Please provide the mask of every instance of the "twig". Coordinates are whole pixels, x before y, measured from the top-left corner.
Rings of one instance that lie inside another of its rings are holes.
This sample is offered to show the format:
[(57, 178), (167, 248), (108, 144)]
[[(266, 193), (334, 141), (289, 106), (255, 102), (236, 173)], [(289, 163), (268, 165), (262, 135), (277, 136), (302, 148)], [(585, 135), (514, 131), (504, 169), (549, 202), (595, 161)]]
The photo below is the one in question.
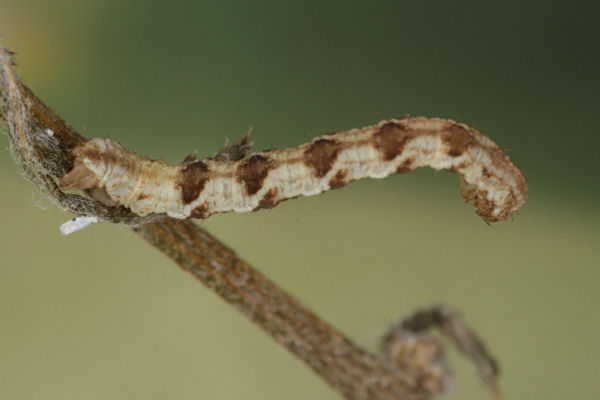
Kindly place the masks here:
[[(19, 81), (14, 72), (13, 54), (0, 47), (0, 117), (9, 134), (12, 152), (32, 181), (58, 206), (81, 216), (97, 217), (102, 220), (132, 225), (134, 231), (231, 304), (275, 339), (310, 366), (314, 371), (348, 399), (384, 399), (421, 400), (446, 390), (450, 375), (444, 361), (443, 348), (436, 340), (405, 329), (400, 336), (398, 327), (389, 335), (383, 352), (377, 356), (357, 346), (259, 273), (211, 235), (188, 220), (178, 220), (156, 215), (142, 218), (121, 207), (113, 206), (101, 191), (88, 192), (89, 197), (63, 193), (55, 182), (72, 168), (71, 150), (84, 139)], [(247, 137), (234, 145), (234, 150), (223, 149), (219, 154), (238, 158), (246, 149)], [(472, 358), (478, 358), (469, 351), (481, 352), (480, 357), (489, 357), (481, 347), (469, 347), (458, 341)], [(485, 381), (494, 388), (496, 379), (495, 370)], [(481, 343), (473, 334), (464, 339)]]
[(432, 328), (438, 328), (440, 332), (454, 342), (460, 351), (473, 362), (481, 378), (485, 382), (496, 397), (500, 397), (500, 390), (498, 386), (497, 379), (500, 371), (497, 363), (488, 351), (484, 344), (457, 313), (442, 305), (437, 305), (419, 311), (404, 319), (390, 330), (383, 343), (383, 353), (394, 354), (394, 347), (400, 341), (404, 341), (407, 333), (418, 334)]
[[(71, 150), (85, 139), (38, 98), (17, 78), (14, 68), (13, 54), (0, 46), (0, 118), (9, 132), (10, 145), (14, 158), (22, 165), (27, 177), (55, 204), (64, 210), (80, 216), (96, 216), (101, 220), (129, 224), (139, 224), (156, 218), (157, 216), (139, 217), (123, 207), (108, 206), (102, 202), (74, 194), (65, 193), (61, 191), (54, 178), (64, 176), (72, 167)], [(95, 193), (94, 197), (102, 198), (101, 193)]]
[(409, 371), (401, 371), (380, 363), (376, 357), (358, 347), (308, 310), (295, 299), (276, 286), (213, 237), (190, 221), (180, 221), (168, 218), (158, 222), (135, 228), (138, 234), (165, 253), (182, 267), (222, 297), (309, 365), (317, 373), (350, 399), (419, 399), (424, 398), (417, 382), (408, 375)]

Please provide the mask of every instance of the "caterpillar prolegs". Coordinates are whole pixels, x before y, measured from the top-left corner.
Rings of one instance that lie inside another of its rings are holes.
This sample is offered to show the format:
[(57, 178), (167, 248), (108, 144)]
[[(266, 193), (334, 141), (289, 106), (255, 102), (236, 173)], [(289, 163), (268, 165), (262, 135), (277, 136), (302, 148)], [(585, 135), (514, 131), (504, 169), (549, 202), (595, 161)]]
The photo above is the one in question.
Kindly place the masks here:
[(162, 161), (145, 159), (125, 150), (121, 145), (110, 139), (91, 139), (73, 149), (74, 167), (60, 182), (63, 189), (77, 189), (104, 188), (114, 202), (130, 208), (135, 214), (165, 213), (174, 218), (206, 218), (212, 214), (231, 211), (244, 212), (273, 207), (282, 201), (303, 195), (308, 196), (339, 188), (355, 180), (367, 177), (383, 178), (393, 173), (404, 173), (423, 166), (457, 172), (462, 186), (462, 194), (466, 201), (474, 200), (478, 214), (488, 222), (508, 219), (527, 199), (527, 187), (523, 176), (494, 142), (470, 126), (450, 120), (417, 117), (382, 121), (375, 125), (324, 135), (296, 148), (255, 152), (247, 158), (232, 161), (226, 157), (187, 160), (182, 164), (171, 166)]

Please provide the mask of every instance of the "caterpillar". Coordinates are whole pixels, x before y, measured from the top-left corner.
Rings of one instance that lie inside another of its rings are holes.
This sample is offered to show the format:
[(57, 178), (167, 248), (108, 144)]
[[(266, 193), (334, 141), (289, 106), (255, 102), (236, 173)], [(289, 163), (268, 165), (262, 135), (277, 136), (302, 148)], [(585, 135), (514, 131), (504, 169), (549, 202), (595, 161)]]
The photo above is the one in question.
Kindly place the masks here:
[(308, 196), (339, 188), (355, 180), (366, 177), (383, 178), (393, 173), (404, 173), (423, 166), (429, 166), (437, 170), (445, 169), (459, 174), (463, 197), (468, 201), (474, 200), (477, 214), (489, 222), (508, 219), (527, 199), (527, 186), (523, 176), (494, 142), (470, 126), (450, 120), (420, 117), (408, 117), (382, 121), (372, 126), (327, 134), (295, 148), (256, 152), (245, 158), (231, 160), (226, 157), (213, 157), (202, 159), (188, 159), (181, 164), (171, 166), (160, 160), (143, 159), (124, 149), (116, 140), (93, 138), (73, 148), (74, 168), (60, 180), (60, 186), (67, 190), (103, 188), (114, 202), (130, 208), (134, 213), (142, 216), (152, 213), (165, 213), (176, 219), (206, 218), (213, 214), (232, 211), (242, 213), (275, 206), (282, 201), (300, 196)]

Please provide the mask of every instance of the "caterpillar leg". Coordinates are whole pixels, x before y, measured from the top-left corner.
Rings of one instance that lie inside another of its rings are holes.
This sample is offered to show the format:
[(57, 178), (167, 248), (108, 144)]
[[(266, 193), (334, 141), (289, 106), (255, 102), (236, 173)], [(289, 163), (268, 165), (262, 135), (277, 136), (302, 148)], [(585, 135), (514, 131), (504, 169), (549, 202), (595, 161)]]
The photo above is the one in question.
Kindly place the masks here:
[[(217, 152), (209, 158), (218, 161), (236, 161), (244, 158), (251, 147), (253, 143), (248, 141), (252, 129), (250, 128), (245, 134), (232, 145), (229, 144), (229, 139), (226, 139), (223, 147)], [(195, 152), (190, 154), (183, 159), (183, 164), (192, 163), (198, 160), (197, 152)]]
[(210, 158), (214, 160), (221, 161), (236, 161), (241, 159), (245, 157), (248, 152), (254, 143), (248, 141), (252, 130), (252, 128), (248, 128), (250, 129), (239, 139), (231, 145), (229, 144), (229, 140), (227, 139), (222, 149), (220, 150), (211, 157)]

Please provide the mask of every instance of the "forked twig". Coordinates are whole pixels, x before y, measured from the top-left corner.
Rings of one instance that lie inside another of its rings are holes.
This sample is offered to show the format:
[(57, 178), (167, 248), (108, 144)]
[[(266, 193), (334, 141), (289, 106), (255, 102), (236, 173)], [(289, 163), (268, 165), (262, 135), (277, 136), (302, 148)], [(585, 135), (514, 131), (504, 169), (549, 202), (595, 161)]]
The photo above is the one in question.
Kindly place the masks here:
[[(56, 204), (63, 209), (81, 216), (96, 217), (101, 220), (131, 225), (136, 233), (169, 257), (232, 305), (307, 364), (333, 387), (349, 399), (385, 399), (420, 400), (445, 391), (451, 376), (445, 365), (443, 348), (437, 340), (423, 335), (420, 331), (427, 326), (438, 325), (459, 344), (459, 348), (473, 360), (480, 369), (485, 382), (492, 388), (496, 387), (497, 369), (488, 367), (496, 365), (476, 336), (449, 312), (431, 311), (409, 319), (391, 331), (386, 340), (382, 353), (377, 355), (360, 348), (254, 269), (211, 235), (190, 221), (153, 215), (142, 217), (132, 213), (127, 208), (113, 204), (101, 189), (90, 190), (87, 197), (62, 192), (56, 182), (73, 168), (72, 150), (86, 140), (66, 123), (20, 82), (15, 73), (13, 54), (0, 47), (0, 117), (9, 134), (12, 152), (32, 181)], [(246, 151), (247, 138), (237, 142), (232, 150), (224, 149), (213, 157), (237, 159)]]
[(499, 373), (499, 366), (475, 332), (471, 330), (457, 313), (443, 305), (436, 305), (416, 312), (411, 316), (404, 319), (391, 329), (383, 342), (383, 354), (396, 354), (398, 345), (406, 340), (406, 334), (412, 335), (423, 333), (429, 329), (436, 328), (445, 336), (453, 342), (462, 353), (472, 361), (481, 377), (496, 397), (500, 397), (500, 391), (497, 380)]

